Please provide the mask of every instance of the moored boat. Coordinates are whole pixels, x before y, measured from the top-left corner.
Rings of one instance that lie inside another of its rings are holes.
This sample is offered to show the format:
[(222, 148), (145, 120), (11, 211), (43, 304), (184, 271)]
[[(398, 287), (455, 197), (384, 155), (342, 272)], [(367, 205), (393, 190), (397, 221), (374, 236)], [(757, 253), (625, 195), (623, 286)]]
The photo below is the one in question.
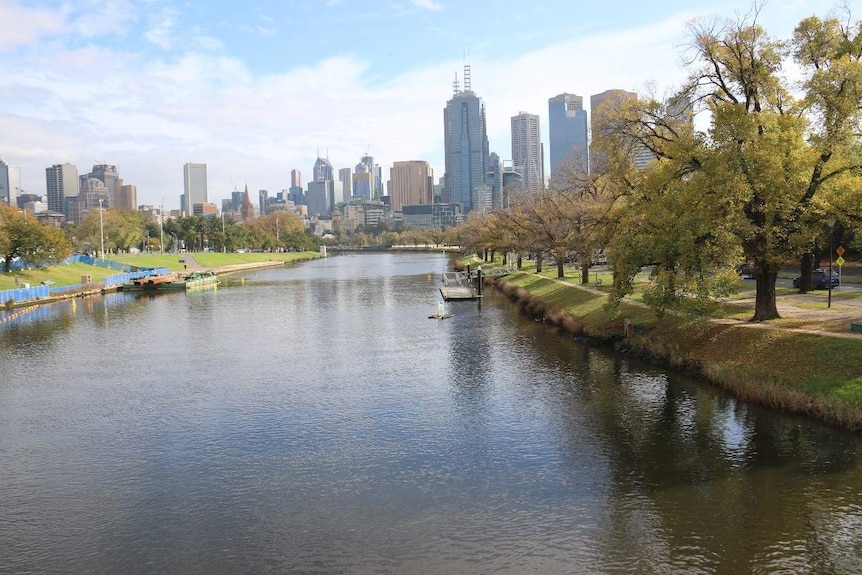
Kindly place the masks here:
[(180, 291), (207, 286), (214, 286), (218, 284), (218, 277), (216, 273), (212, 271), (204, 272), (192, 272), (184, 275), (172, 274), (142, 277), (122, 285), (122, 291)]

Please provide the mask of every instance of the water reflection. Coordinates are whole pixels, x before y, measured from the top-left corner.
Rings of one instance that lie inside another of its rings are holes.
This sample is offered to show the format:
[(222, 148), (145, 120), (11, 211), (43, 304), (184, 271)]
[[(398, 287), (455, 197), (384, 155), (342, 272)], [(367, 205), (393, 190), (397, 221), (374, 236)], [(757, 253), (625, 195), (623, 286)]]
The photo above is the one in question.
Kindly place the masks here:
[(436, 278), (445, 261), (440, 255), (379, 254), (343, 257), (251, 273), (212, 292), (100, 301), (10, 330), (2, 330), (0, 400), (0, 572), (67, 572), (570, 573), (861, 572), (859, 437), (801, 419), (784, 417), (742, 404), (680, 376), (586, 346), (520, 314), (492, 291), (483, 302), (449, 306), (455, 317), (441, 322), (426, 318), (437, 310)]

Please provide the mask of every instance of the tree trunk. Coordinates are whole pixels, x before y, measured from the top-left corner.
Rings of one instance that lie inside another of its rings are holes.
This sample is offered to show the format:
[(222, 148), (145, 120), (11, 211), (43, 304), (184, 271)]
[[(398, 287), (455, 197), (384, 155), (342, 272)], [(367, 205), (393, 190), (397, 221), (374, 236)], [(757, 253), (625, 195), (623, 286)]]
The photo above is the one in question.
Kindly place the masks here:
[(590, 267), (589, 262), (589, 258), (588, 258), (581, 262), (581, 284), (586, 285), (589, 283), (589, 273)]
[(815, 262), (814, 261), (814, 254), (810, 253), (807, 253), (803, 255), (801, 262), (801, 268), (799, 293), (806, 293), (813, 290), (813, 271)]
[(521, 255), (519, 253), (516, 260), (517, 264), (517, 269), (520, 271), (522, 267), (523, 260)]
[(778, 273), (778, 269), (767, 269), (767, 266), (759, 262), (755, 262), (755, 278), (756, 282), (755, 313), (750, 321), (757, 322), (771, 320), (780, 318), (777, 308), (775, 285)]
[(556, 262), (557, 270), (557, 278), (564, 278), (564, 261), (562, 258), (558, 258)]
[(542, 271), (542, 262), (543, 258), (541, 253), (536, 254), (536, 273), (541, 273)]

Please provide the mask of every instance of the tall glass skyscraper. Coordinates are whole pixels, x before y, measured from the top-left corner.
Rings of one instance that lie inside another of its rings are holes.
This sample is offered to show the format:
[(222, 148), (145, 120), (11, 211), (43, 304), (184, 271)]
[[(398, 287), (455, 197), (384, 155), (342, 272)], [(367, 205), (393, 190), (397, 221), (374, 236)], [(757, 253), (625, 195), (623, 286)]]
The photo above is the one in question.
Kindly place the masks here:
[(531, 192), (538, 192), (544, 188), (544, 159), (543, 146), (541, 142), (540, 121), (539, 116), (525, 112), (521, 112), (516, 116), (511, 117), (512, 159), (515, 171), (521, 174), (524, 189)]
[(586, 172), (589, 168), (587, 112), (583, 108), (583, 97), (568, 93), (564, 93), (549, 99), (549, 143), (551, 179), (559, 176), (559, 169), (564, 162), (568, 162), (567, 172), (575, 170)]
[(464, 67), (464, 90), (460, 90), (457, 79), (454, 84), (454, 95), (447, 103), (444, 109), (444, 135), (445, 175), (443, 197), (443, 202), (460, 204), (463, 212), (466, 213), (473, 209), (473, 194), (479, 186), (484, 184), (488, 173), (489, 151), (484, 103), (471, 89), (469, 64)]

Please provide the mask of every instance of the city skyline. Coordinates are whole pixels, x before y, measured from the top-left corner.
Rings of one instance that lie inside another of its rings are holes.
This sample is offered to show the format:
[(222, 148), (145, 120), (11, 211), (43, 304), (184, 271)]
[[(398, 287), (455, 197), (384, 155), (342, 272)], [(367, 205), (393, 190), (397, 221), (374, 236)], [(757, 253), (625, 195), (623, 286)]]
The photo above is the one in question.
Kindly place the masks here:
[[(428, 160), (437, 177), (444, 175), (444, 145), (439, 112), (451, 97), (453, 76), (471, 63), (473, 89), (486, 103), (489, 150), (510, 161), (510, 118), (522, 110), (537, 114), (548, 127), (547, 99), (564, 92), (587, 95), (614, 88), (645, 94), (652, 81), (661, 96), (687, 75), (681, 67), (686, 23), (695, 17), (751, 12), (751, 2), (716, 3), (695, 8), (681, 0), (580, 8), (575, 19), (567, 2), (542, 2), (525, 7), (513, 2), (463, 5), (442, 1), (422, 0), (356, 6), (333, 0), (314, 6), (291, 6), (265, 0), (253, 9), (219, 2), (210, 9), (188, 3), (112, 0), (33, 3), (28, 0), (0, 0), (0, 69), (0, 156), (19, 169), (22, 189), (45, 196), (45, 168), (69, 162), (82, 172), (93, 164), (110, 163), (137, 186), (138, 203), (177, 209), (183, 189), (181, 166), (191, 158), (208, 165), (210, 201), (217, 204), (243, 183), (275, 193), (290, 187), (291, 169), (310, 174), (319, 150), (337, 168), (352, 167), (363, 154), (373, 155), (385, 174), (395, 161)], [(810, 15), (829, 16), (836, 4), (817, 0), (762, 6), (758, 20), (770, 34), (786, 38), (800, 19)], [(548, 129), (544, 129), (541, 142), (548, 148)], [(92, 26), (101, 21), (112, 22), (109, 28)], [(550, 172), (547, 153), (543, 171)]]

